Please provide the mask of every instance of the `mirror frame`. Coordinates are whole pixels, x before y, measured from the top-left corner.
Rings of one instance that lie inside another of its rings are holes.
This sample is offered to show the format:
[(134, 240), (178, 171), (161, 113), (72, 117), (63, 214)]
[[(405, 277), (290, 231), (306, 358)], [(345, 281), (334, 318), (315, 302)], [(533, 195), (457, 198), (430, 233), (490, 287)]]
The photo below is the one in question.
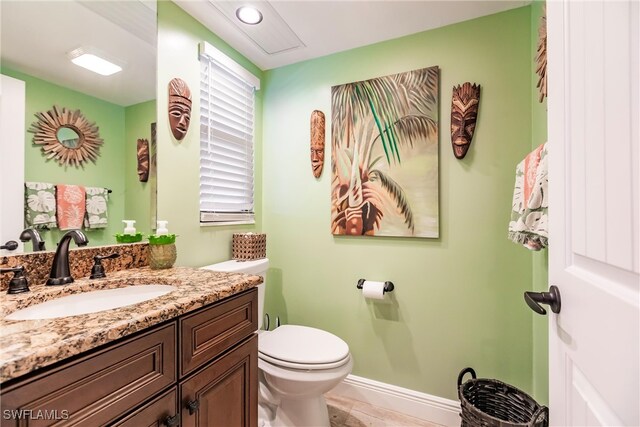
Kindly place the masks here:
[[(33, 141), (34, 145), (41, 145), (42, 150), (47, 159), (53, 159), (63, 166), (70, 165), (78, 167), (83, 166), (84, 162), (91, 161), (95, 164), (100, 152), (100, 146), (104, 143), (99, 134), (99, 127), (94, 123), (89, 122), (80, 110), (73, 111), (63, 107), (54, 106), (52, 110), (48, 110), (45, 114), (41, 112), (35, 114), (37, 121), (33, 123), (28, 131), (34, 134)], [(75, 131), (79, 137), (77, 146), (73, 148), (66, 147), (57, 137), (58, 130), (64, 127), (69, 128)]]

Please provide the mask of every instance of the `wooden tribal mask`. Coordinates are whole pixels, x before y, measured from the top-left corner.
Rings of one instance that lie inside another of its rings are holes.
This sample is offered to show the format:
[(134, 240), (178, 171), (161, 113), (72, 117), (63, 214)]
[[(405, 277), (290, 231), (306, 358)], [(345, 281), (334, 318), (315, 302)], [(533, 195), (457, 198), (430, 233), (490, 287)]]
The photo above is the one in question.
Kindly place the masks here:
[(140, 182), (147, 182), (149, 177), (149, 167), (150, 163), (149, 150), (149, 143), (147, 139), (137, 139), (137, 170)]
[(187, 133), (190, 121), (191, 107), (192, 104), (190, 91), (185, 81), (179, 78), (173, 78), (169, 84), (169, 109), (168, 107), (170, 125), (173, 136), (179, 141), (183, 139)]
[(472, 84), (468, 82), (453, 88), (451, 122), (451, 138), (453, 151), (456, 158), (460, 159), (464, 158), (468, 151), (474, 134), (477, 119), (480, 95), (480, 85)]
[(310, 137), (310, 148), (312, 172), (315, 178), (319, 178), (322, 172), (324, 163), (325, 139), (325, 117), (324, 113), (318, 110), (314, 110), (311, 115)]

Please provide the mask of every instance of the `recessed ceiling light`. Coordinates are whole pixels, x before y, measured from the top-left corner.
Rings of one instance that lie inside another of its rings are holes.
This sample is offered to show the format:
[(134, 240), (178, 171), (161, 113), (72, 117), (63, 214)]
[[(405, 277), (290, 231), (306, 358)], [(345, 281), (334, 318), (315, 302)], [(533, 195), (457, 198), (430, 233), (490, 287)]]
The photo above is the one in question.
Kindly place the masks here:
[(68, 56), (73, 63), (86, 69), (104, 76), (108, 76), (116, 73), (122, 71), (122, 67), (111, 62), (94, 53), (89, 52), (86, 48), (78, 48), (69, 53)]
[(263, 16), (261, 12), (255, 8), (250, 6), (244, 6), (236, 9), (236, 15), (239, 20), (244, 23), (251, 25), (255, 25), (261, 22), (263, 18)]

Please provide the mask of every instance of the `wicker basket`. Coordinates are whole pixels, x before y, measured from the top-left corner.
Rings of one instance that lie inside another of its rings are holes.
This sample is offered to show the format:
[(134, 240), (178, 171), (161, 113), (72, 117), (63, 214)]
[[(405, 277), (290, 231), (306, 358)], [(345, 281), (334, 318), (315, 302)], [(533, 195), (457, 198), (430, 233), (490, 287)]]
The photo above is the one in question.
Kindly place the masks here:
[(234, 260), (243, 261), (265, 258), (266, 256), (266, 234), (242, 233), (234, 233), (232, 243), (232, 255)]
[[(548, 427), (548, 408), (540, 405), (527, 394), (512, 386), (497, 380), (489, 379), (476, 379), (475, 371), (471, 368), (465, 368), (460, 373), (458, 379), (458, 390), (462, 411), (460, 415), (462, 419), (461, 427), (517, 427), (523, 426)], [(470, 373), (473, 378), (462, 384), (462, 379), (466, 373)]]

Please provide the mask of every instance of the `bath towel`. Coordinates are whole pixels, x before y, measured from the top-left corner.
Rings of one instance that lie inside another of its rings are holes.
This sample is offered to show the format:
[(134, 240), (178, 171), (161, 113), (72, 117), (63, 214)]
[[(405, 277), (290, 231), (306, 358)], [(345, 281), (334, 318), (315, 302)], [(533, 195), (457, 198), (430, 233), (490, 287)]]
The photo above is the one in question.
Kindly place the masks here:
[(36, 182), (25, 182), (25, 222), (27, 227), (31, 227), (37, 229), (48, 229), (57, 227), (56, 216), (56, 203), (55, 194), (56, 190), (54, 185), (50, 183)]
[(78, 229), (82, 228), (85, 212), (85, 202), (86, 196), (84, 187), (75, 185), (58, 184), (56, 194), (58, 225), (61, 230)]
[(532, 152), (521, 162), (517, 165), (512, 207), (511, 220), (509, 224), (509, 238), (516, 243), (522, 244), (530, 250), (540, 250), (548, 246), (548, 220), (547, 216), (548, 202), (548, 175), (546, 143), (541, 145)]
[(93, 229), (106, 228), (108, 224), (108, 191), (106, 188), (98, 187), (86, 187), (86, 212), (84, 220), (84, 226), (88, 229)]

